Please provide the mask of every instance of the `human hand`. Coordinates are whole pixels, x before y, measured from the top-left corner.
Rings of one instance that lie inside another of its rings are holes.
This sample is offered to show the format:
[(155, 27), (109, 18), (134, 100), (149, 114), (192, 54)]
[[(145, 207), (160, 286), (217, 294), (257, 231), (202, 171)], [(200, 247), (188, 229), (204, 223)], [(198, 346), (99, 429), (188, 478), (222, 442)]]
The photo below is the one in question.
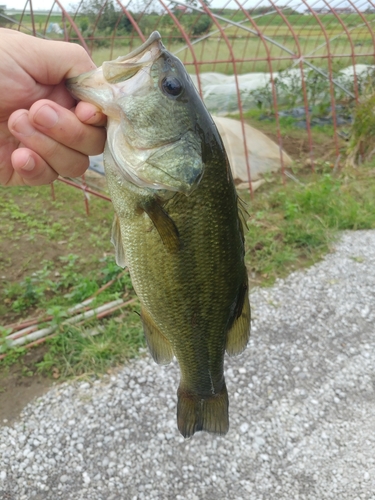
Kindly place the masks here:
[(52, 183), (59, 175), (75, 177), (82, 174), (89, 165), (88, 155), (96, 155), (103, 151), (105, 136), (104, 126), (106, 119), (99, 109), (90, 104), (81, 102), (75, 107), (76, 102), (65, 87), (64, 80), (95, 68), (95, 66), (83, 48), (75, 44), (43, 40), (11, 30), (0, 29), (0, 51), (2, 66), (0, 77), (0, 184), (9, 186), (14, 185), (37, 185)]

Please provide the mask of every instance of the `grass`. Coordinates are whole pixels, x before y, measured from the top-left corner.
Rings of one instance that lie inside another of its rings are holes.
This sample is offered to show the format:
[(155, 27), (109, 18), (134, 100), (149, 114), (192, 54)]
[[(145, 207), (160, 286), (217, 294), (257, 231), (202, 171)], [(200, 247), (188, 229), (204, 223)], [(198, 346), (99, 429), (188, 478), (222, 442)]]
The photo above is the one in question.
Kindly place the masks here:
[(128, 313), (125, 318), (121, 316), (100, 323), (94, 322), (90, 327), (82, 328), (71, 326), (61, 328), (58, 336), (53, 338), (49, 342), (49, 349), (44, 358), (38, 365), (39, 372), (47, 375), (51, 374), (64, 378), (72, 376), (89, 375), (104, 373), (111, 367), (117, 365), (138, 354), (140, 347), (144, 347), (144, 339), (143, 332), (140, 326), (139, 315)]
[(93, 295), (104, 285), (114, 278), (118, 278), (109, 290), (99, 294), (95, 301), (95, 306), (114, 300), (125, 294), (129, 294), (132, 290), (131, 282), (128, 274), (119, 276), (122, 269), (115, 264), (111, 256), (98, 260), (99, 267), (98, 271), (83, 274), (80, 268), (83, 263), (78, 255), (70, 254), (59, 257), (59, 262), (57, 266), (50, 261), (44, 259), (41, 263), (41, 268), (17, 283), (6, 282), (3, 292), (4, 302), (8, 304), (15, 313), (26, 313), (32, 308), (36, 308), (46, 311), (47, 315), (53, 315), (58, 314), (60, 308), (72, 306), (84, 301)]
[[(258, 37), (251, 35), (247, 38), (248, 33), (244, 32), (240, 38), (230, 38), (231, 44), (237, 62), (236, 69), (239, 74), (245, 74), (249, 72), (269, 72), (268, 50), (271, 58), (273, 71), (279, 71), (290, 67), (295, 62), (295, 58), (277, 46), (267, 42), (267, 48)], [(214, 35), (213, 38), (194, 45), (195, 56), (199, 63), (200, 72), (219, 72), (227, 74), (234, 74), (234, 68), (231, 58), (231, 54), (226, 43), (223, 39), (218, 40)], [(298, 37), (302, 52), (310, 62), (319, 67), (327, 69), (327, 65), (325, 40), (321, 33), (316, 33), (304, 36), (303, 32)], [(126, 54), (141, 43), (140, 39), (134, 39), (132, 47), (126, 40), (117, 41), (114, 46), (100, 47), (94, 48), (91, 55), (96, 65), (101, 65), (104, 61), (113, 59)], [(332, 59), (340, 69), (353, 64), (350, 56), (352, 49), (347, 37), (339, 37), (331, 44), (330, 49)], [(193, 56), (187, 47), (180, 51), (186, 44), (170, 38), (161, 31), (166, 48), (173, 53), (179, 51), (178, 56), (184, 63), (190, 72), (195, 73)], [(372, 64), (373, 60), (369, 55), (371, 49), (364, 43), (367, 38), (362, 43), (354, 48), (357, 64), (362, 63)], [(297, 55), (298, 51), (295, 40), (291, 35), (284, 35), (274, 38), (271, 28), (267, 34)], [(229, 61), (215, 63), (211, 61)], [(320, 44), (324, 46), (317, 49)], [(244, 62), (240, 62), (243, 58)]]
[(247, 200), (250, 214), (246, 236), (246, 260), (251, 278), (255, 284), (268, 285), (273, 284), (276, 278), (283, 277), (293, 270), (316, 262), (331, 249), (339, 231), (375, 228), (375, 178), (372, 164), (362, 168), (360, 172), (355, 170), (351, 171), (350, 175), (333, 176), (331, 163), (325, 162), (316, 167), (315, 173), (303, 170), (295, 172), (300, 182), (288, 180), (284, 186), (280, 180), (268, 184), (255, 194), (254, 200)]
[[(287, 14), (286, 18), (293, 28), (294, 35), (281, 16), (277, 14), (256, 17), (256, 23), (263, 35), (269, 37), (293, 52), (297, 56), (300, 50), (304, 58), (319, 67), (327, 69), (327, 50), (326, 39), (318, 22), (313, 15)], [(337, 63), (341, 68), (352, 65), (352, 54), (356, 59), (356, 63), (373, 64), (373, 41), (369, 29), (358, 14), (342, 14), (341, 18), (350, 34), (352, 45), (343, 27), (333, 14), (326, 14), (317, 16), (325, 29), (329, 40), (331, 59)], [(294, 64), (296, 58), (268, 41), (264, 42), (261, 38), (244, 29), (220, 21), (220, 26), (225, 29), (225, 34), (229, 38), (237, 64), (236, 69), (238, 73), (269, 71), (268, 55), (271, 57), (273, 71), (283, 70)], [(140, 38), (134, 31), (130, 33), (117, 31), (115, 39), (111, 41), (112, 31), (95, 32), (93, 42), (89, 30), (83, 33), (94, 61), (97, 65), (125, 54), (141, 44)], [(214, 71), (233, 75), (234, 69), (231, 53), (227, 46), (225, 39), (216, 33), (217, 27), (213, 24), (210, 29), (213, 37), (197, 44), (194, 48), (201, 72)], [(133, 12), (135, 19), (139, 19), (140, 28), (146, 36), (156, 29), (161, 32), (165, 44), (169, 51), (174, 52), (184, 47), (185, 43), (179, 31), (174, 25), (170, 17), (147, 13), (142, 15)], [(243, 27), (255, 31), (257, 27), (245, 19), (244, 13), (233, 11), (226, 11), (227, 18), (237, 22), (241, 22)], [(36, 25), (40, 32), (45, 31), (50, 21), (62, 24), (61, 17), (55, 15), (49, 19), (38, 14), (35, 18)], [(187, 48), (178, 53), (190, 72), (195, 72), (191, 50)], [(191, 26), (190, 13), (180, 16), (180, 21), (188, 32)], [(366, 13), (365, 18), (370, 28), (375, 24), (375, 14)], [(68, 22), (67, 29), (72, 39), (78, 39)], [(28, 17), (24, 17), (24, 25), (30, 28), (31, 24)], [(75, 19), (79, 27), (83, 17), (80, 13)], [(49, 37), (63, 39), (57, 35), (48, 34)], [(212, 61), (227, 61), (218, 64)], [(191, 14), (194, 19), (197, 14)]]
[[(38, 361), (32, 373), (39, 373), (49, 377), (64, 379), (70, 377), (97, 375), (104, 373), (110, 368), (118, 365), (139, 354), (139, 349), (145, 345), (143, 333), (140, 324), (136, 306), (116, 317), (108, 320), (94, 320), (89, 324), (79, 327), (72, 325), (61, 325), (56, 336), (52, 337), (46, 341), (46, 350), (42, 360)], [(29, 349), (20, 348), (9, 351), (8, 355), (0, 364), (4, 370), (15, 363), (22, 364)]]
[[(53, 201), (49, 187), (0, 189), (0, 224), (2, 229), (0, 233), (0, 276), (2, 284), (0, 291), (0, 310), (3, 328), (0, 328), (0, 351), (2, 346), (1, 338), (10, 333), (3, 326), (30, 317), (52, 316), (51, 323), (57, 326), (57, 336), (47, 341), (48, 349), (42, 361), (37, 364), (38, 371), (49, 375), (65, 377), (103, 371), (135, 354), (144, 341), (140, 321), (137, 301), (121, 309), (117, 315), (108, 320), (93, 320), (80, 326), (65, 324), (68, 309), (92, 296), (105, 284), (114, 281), (106, 290), (97, 295), (90, 308), (121, 298), (127, 301), (135, 297), (129, 275), (115, 264), (110, 240), (110, 230), (113, 213), (111, 203), (95, 198), (90, 202), (90, 216), (86, 216), (82, 193), (58, 182), (55, 187), (57, 201)], [(11, 351), (0, 365), (10, 365), (16, 362), (22, 363), (26, 350), (20, 348)], [(41, 323), (40, 328), (48, 324)]]
[[(92, 295), (99, 287), (115, 278), (114, 284), (96, 298), (96, 305), (124, 296), (135, 297), (128, 275), (115, 265), (109, 243), (108, 228), (92, 241), (92, 254), (87, 262), (85, 241), (93, 227), (100, 226), (101, 221), (111, 215), (112, 207), (96, 199), (91, 202), (92, 214), (88, 217), (82, 216), (72, 231), (78, 233), (75, 253), (57, 248), (49, 260), (26, 261), (21, 280), (4, 261), (0, 272), (8, 273), (8, 278), (4, 280), (0, 300), (5, 307), (5, 323), (30, 316), (51, 314), (59, 333), (48, 342), (43, 358), (37, 364), (37, 370), (41, 373), (58, 378), (101, 373), (135, 355), (144, 343), (137, 302), (106, 320), (95, 320), (83, 325), (68, 325), (64, 323), (68, 307)], [(293, 173), (299, 182), (287, 179), (285, 185), (280, 178), (267, 181), (251, 200), (247, 193), (243, 193), (249, 214), (246, 235), (246, 261), (251, 285), (270, 286), (278, 277), (285, 277), (289, 272), (315, 263), (332, 248), (339, 231), (375, 228), (375, 188), (374, 163), (335, 176), (329, 162), (320, 162), (315, 172), (296, 166)], [(54, 212), (54, 203), (44, 188), (35, 196), (35, 189), (1, 189), (3, 228), (18, 220), (17, 236), (26, 236), (26, 247), (32, 250), (38, 239), (45, 236), (48, 211)], [(81, 194), (65, 186), (57, 185), (57, 199), (63, 196), (65, 202), (60, 206), (61, 222), (49, 235), (50, 239), (64, 238), (68, 241), (72, 227), (64, 222), (66, 216), (71, 217), (82, 203)], [(2, 366), (23, 362), (26, 350), (19, 348), (8, 355)], [(33, 211), (32, 205), (41, 196), (45, 211)], [(52, 229), (58, 217), (55, 213), (49, 220)], [(29, 207), (31, 214), (25, 216), (25, 207)], [(33, 237), (30, 242), (27, 237), (31, 230)], [(95, 208), (96, 204), (100, 204), (101, 210)], [(8, 333), (2, 328), (2, 335)]]

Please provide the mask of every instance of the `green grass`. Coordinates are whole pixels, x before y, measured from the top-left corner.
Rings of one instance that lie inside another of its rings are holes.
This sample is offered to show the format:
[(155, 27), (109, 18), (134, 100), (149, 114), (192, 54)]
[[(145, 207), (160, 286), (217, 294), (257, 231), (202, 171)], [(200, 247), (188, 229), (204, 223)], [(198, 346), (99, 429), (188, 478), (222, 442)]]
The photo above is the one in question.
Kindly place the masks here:
[[(50, 314), (57, 327), (57, 335), (48, 341), (43, 360), (37, 363), (38, 372), (61, 378), (101, 373), (135, 355), (144, 343), (137, 301), (106, 320), (93, 320), (82, 325), (69, 325), (65, 323), (68, 308), (94, 294), (100, 286), (115, 278), (113, 285), (97, 297), (94, 306), (120, 297), (133, 298), (134, 294), (128, 275), (115, 265), (109, 242), (109, 231), (104, 231), (103, 240), (96, 236), (89, 263), (86, 259), (86, 245), (76, 247), (77, 253), (68, 251), (53, 255), (52, 260), (40, 260), (35, 263), (27, 263), (21, 279), (17, 279), (14, 272), (3, 284), (0, 302), (6, 305), (6, 323), (29, 316)], [(331, 249), (340, 230), (375, 228), (375, 163), (335, 176), (328, 162), (318, 162), (315, 173), (295, 166), (294, 174), (298, 182), (288, 179), (283, 183), (280, 177), (268, 181), (255, 194), (252, 201), (247, 193), (243, 193), (249, 214), (246, 233), (246, 261), (251, 285), (267, 286), (292, 271), (315, 263)], [(32, 211), (31, 206), (35, 200), (35, 190), (21, 190), (23, 198), (19, 198), (20, 190), (2, 189), (4, 219), (17, 220), (19, 224), (16, 234), (26, 236), (30, 230), (34, 231), (34, 240), (25, 244), (30, 249), (46, 231), (46, 212), (53, 210), (54, 203), (47, 197), (43, 198), (44, 211)], [(66, 202), (60, 205), (61, 227), (51, 238), (68, 237), (70, 226), (65, 226), (64, 217), (72, 215), (71, 210), (78, 211), (78, 204), (82, 203), (81, 194), (65, 186), (57, 186), (57, 199), (63, 194)], [(100, 225), (100, 220), (113, 212), (110, 204), (103, 206), (100, 200), (93, 199), (91, 205), (92, 214), (88, 217), (84, 214), (74, 229), (85, 241), (91, 228)], [(1, 364), (22, 363), (26, 351), (21, 348), (11, 352)], [(1, 272), (9, 273), (9, 268), (2, 263)], [(29, 206), (32, 214), (25, 216), (25, 206)], [(101, 244), (109, 251), (103, 256)], [(2, 328), (0, 337), (9, 333)], [(101, 211), (96, 210), (97, 203), (101, 206)]]
[[(45, 315), (52, 315), (52, 320), (38, 324), (39, 328), (53, 325), (57, 327), (56, 335), (47, 341), (48, 350), (41, 362), (37, 364), (38, 371), (44, 374), (64, 377), (103, 373), (110, 367), (118, 364), (135, 355), (144, 343), (143, 333), (140, 322), (138, 300), (125, 306), (109, 319), (93, 319), (82, 324), (70, 325), (65, 322), (69, 317), (68, 308), (90, 297), (103, 285), (114, 279), (114, 283), (106, 290), (100, 293), (89, 307), (93, 308), (116, 299), (124, 297), (126, 301), (136, 299), (128, 273), (123, 274), (123, 270), (114, 263), (112, 258), (105, 261), (96, 276), (89, 277), (84, 273), (72, 269), (70, 265), (74, 262), (78, 268), (77, 256), (68, 255), (69, 264), (61, 268), (61, 277), (57, 280), (52, 280), (46, 265), (38, 272), (26, 277), (23, 282), (13, 284), (4, 290), (3, 296), (8, 303), (21, 316), (32, 311)], [(27, 351), (22, 348), (7, 350), (1, 340), (9, 331), (0, 328), (0, 352), (8, 352), (8, 356), (3, 363), (8, 365), (19, 360)]]
[[(240, 60), (244, 59), (244, 62), (237, 62), (236, 68), (238, 74), (245, 74), (249, 72), (269, 72), (268, 53), (265, 46), (259, 38), (252, 35), (246, 40), (247, 33), (243, 32), (242, 38), (230, 38), (231, 45), (236, 59)], [(234, 67), (231, 61), (231, 54), (226, 43), (222, 38), (219, 42), (215, 36), (193, 46), (199, 64), (200, 72), (209, 72), (213, 71), (228, 74), (234, 74)], [(298, 37), (302, 50), (308, 60), (316, 66), (327, 70), (327, 59), (319, 56), (326, 56), (327, 50), (325, 45), (317, 50), (317, 46), (324, 45), (325, 40), (321, 33), (316, 33), (315, 35), (303, 38), (303, 34)], [(104, 61), (113, 59), (124, 55), (141, 44), (140, 39), (134, 39), (132, 47), (126, 40), (117, 40), (113, 47), (108, 43), (106, 47), (94, 47), (91, 55), (96, 65), (101, 65)], [(338, 70), (352, 64), (351, 56), (351, 46), (346, 37), (340, 37), (331, 44), (332, 59), (336, 64)], [(173, 53), (179, 51), (178, 56), (185, 64), (189, 72), (195, 73), (194, 60), (189, 48), (180, 51), (181, 48), (185, 47), (185, 43), (168, 38), (168, 32), (162, 33), (165, 46)], [(279, 71), (290, 67), (296, 61), (292, 56), (275, 45), (267, 42), (267, 46), (272, 62), (273, 71)], [(369, 47), (364, 43), (355, 47), (356, 63), (373, 63), (373, 58), (368, 57)], [(276, 40), (297, 55), (298, 51), (294, 38), (289, 34), (276, 39), (271, 31), (267, 35)], [(211, 61), (229, 61), (215, 64)]]
[(91, 271), (88, 275), (81, 270), (82, 264), (78, 255), (69, 254), (60, 257), (57, 266), (50, 261), (45, 260), (41, 262), (41, 268), (17, 283), (6, 282), (2, 293), (3, 299), (14, 312), (21, 314), (35, 308), (46, 311), (47, 315), (51, 314), (48, 310), (57, 310), (64, 307), (69, 307), (82, 302), (90, 297), (111, 280), (116, 279), (110, 289), (99, 294), (95, 301), (95, 306), (117, 299), (124, 295), (132, 292), (132, 285), (128, 274), (119, 276), (122, 271), (115, 263), (112, 257), (107, 257), (98, 261), (98, 271)]
[[(129, 275), (115, 264), (110, 237), (110, 230), (113, 211), (111, 204), (97, 198), (90, 198), (90, 216), (86, 215), (82, 193), (63, 184), (55, 183), (56, 201), (52, 200), (51, 192), (48, 186), (37, 188), (0, 188), (0, 313), (2, 318), (0, 332), (0, 352), (7, 349), (1, 341), (9, 332), (5, 329), (5, 325), (32, 317), (44, 318), (52, 315), (52, 319), (38, 327), (56, 325), (58, 335), (47, 342), (48, 349), (43, 361), (38, 366), (39, 371), (64, 377), (86, 373), (101, 372), (135, 354), (143, 343), (143, 335), (139, 319), (137, 301), (124, 307), (108, 319), (94, 319), (81, 325), (70, 325), (65, 323), (69, 308), (92, 296), (105, 284), (114, 281), (106, 290), (97, 295), (90, 308), (121, 298), (126, 301), (135, 298)], [(0, 365), (8, 365), (15, 362), (22, 363), (25, 353), (25, 349), (19, 348), (11, 351)], [(98, 334), (93, 336), (89, 332)]]
[(88, 327), (63, 326), (57, 336), (48, 341), (49, 349), (44, 358), (38, 365), (38, 372), (48, 375), (52, 374), (63, 378), (84, 375), (95, 375), (106, 372), (110, 368), (124, 362), (128, 359), (139, 354), (139, 349), (145, 345), (144, 337), (139, 318), (134, 309), (131, 313), (127, 314), (126, 318), (120, 317), (100, 322), (94, 322)]
[(331, 164), (326, 162), (321, 165), (317, 165), (315, 174), (302, 171), (296, 173), (300, 183), (288, 179), (284, 186), (281, 181), (268, 184), (256, 193), (253, 200), (247, 199), (249, 215), (248, 228), (246, 235), (246, 260), (251, 278), (255, 284), (270, 285), (279, 277), (285, 277), (291, 270), (313, 264), (331, 249), (339, 231), (375, 228), (375, 181), (373, 165), (362, 168), (360, 172), (353, 170), (350, 175), (333, 176)]
[[(256, 17), (256, 23), (263, 35), (268, 36), (297, 55), (300, 49), (304, 59), (327, 70), (327, 51), (326, 38), (318, 22), (312, 15), (286, 14), (286, 18), (292, 26), (294, 34), (279, 14)], [(224, 21), (219, 21), (220, 26), (225, 29), (225, 34), (229, 39), (235, 58), (239, 61), (236, 66), (236, 71), (240, 74), (251, 72), (269, 72), (268, 56), (271, 57), (273, 71), (283, 70), (295, 63), (295, 58), (275, 45), (237, 26), (229, 25)], [(369, 30), (358, 14), (342, 14), (341, 19), (349, 30), (353, 42), (352, 46), (343, 27), (334, 15), (326, 14), (318, 16), (326, 31), (330, 46), (331, 59), (342, 68), (352, 64), (352, 53), (354, 53), (357, 64), (362, 63), (372, 64), (373, 60), (371, 48), (373, 43)], [(139, 37), (134, 31), (129, 33), (124, 30), (115, 32), (115, 39), (111, 40), (113, 30), (95, 31), (94, 41), (91, 40), (92, 28), (82, 33), (95, 63), (100, 66), (104, 61), (124, 55), (142, 43)], [(199, 43), (194, 48), (201, 72), (214, 71), (232, 75), (235, 71), (230, 51), (223, 37), (218, 37), (216, 25), (212, 24), (210, 30), (212, 38)], [(186, 46), (183, 38), (170, 17), (151, 14), (142, 15), (133, 13), (146, 37), (156, 28), (162, 34), (164, 44), (172, 53)], [(187, 32), (194, 40), (191, 30), (197, 19), (204, 19), (206, 15), (200, 16), (195, 13), (177, 16)], [(50, 21), (62, 24), (61, 17), (54, 15), (48, 21), (46, 16), (35, 15), (35, 25), (40, 32), (45, 32)], [(243, 13), (227, 10), (224, 16), (236, 22), (241, 22), (243, 27), (253, 31), (257, 29), (248, 21), (243, 23), (246, 19)], [(189, 48), (179, 52), (179, 56), (187, 66), (188, 71), (194, 73), (193, 57)], [(365, 18), (371, 29), (375, 24), (375, 14), (366, 13)], [(78, 42), (78, 38), (68, 23), (66, 25), (70, 38)], [(78, 27), (86, 17), (79, 14), (75, 19)], [(31, 28), (30, 16), (24, 16), (24, 25)], [(60, 35), (48, 34), (50, 38), (63, 39)], [(219, 60), (228, 61), (221, 63), (212, 63)]]

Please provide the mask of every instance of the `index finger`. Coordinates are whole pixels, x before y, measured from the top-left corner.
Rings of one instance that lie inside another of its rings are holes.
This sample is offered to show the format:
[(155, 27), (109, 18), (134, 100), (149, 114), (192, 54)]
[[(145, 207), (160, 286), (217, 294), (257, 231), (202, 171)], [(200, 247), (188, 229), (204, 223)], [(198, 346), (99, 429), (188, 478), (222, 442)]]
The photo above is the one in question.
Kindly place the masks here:
[[(27, 136), (15, 127), (21, 111), (14, 112), (9, 119), (9, 128), (13, 135), (17, 137), (27, 147), (34, 150), (43, 157), (48, 158), (43, 155), (50, 156), (51, 143), (53, 145), (52, 150), (56, 149), (55, 142), (81, 153), (85, 155), (94, 155), (99, 154), (103, 151), (106, 135), (105, 128), (82, 123), (74, 113), (51, 101), (47, 100), (39, 100), (31, 106), (28, 115), (30, 125), (43, 134), (43, 135), (27, 132)], [(44, 136), (51, 138), (54, 142), (47, 141)]]

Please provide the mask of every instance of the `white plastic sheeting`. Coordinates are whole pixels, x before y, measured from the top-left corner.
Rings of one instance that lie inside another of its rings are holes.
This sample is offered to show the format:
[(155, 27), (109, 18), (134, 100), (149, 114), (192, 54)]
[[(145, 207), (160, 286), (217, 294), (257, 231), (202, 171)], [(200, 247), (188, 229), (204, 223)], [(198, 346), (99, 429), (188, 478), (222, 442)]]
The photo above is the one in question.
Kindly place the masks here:
[[(234, 75), (227, 75), (220, 73), (209, 72), (200, 74), (200, 79), (202, 91), (202, 96), (206, 106), (211, 113), (222, 115), (238, 112), (238, 100)], [(258, 88), (267, 88), (270, 84), (270, 75), (267, 73), (252, 73), (250, 74), (238, 75), (238, 79), (242, 104), (244, 109), (252, 109), (256, 104), (255, 98), (250, 93)], [(196, 87), (197, 87), (197, 79), (196, 75), (190, 75)]]
[[(252, 189), (255, 190), (263, 183), (262, 177), (267, 173), (278, 171), (281, 167), (280, 147), (263, 133), (247, 124), (244, 125), (245, 130), (247, 155), (251, 174)], [(215, 122), (223, 141), (230, 163), (233, 176), (238, 189), (249, 189), (249, 179), (245, 153), (241, 122), (230, 118), (213, 116)], [(104, 175), (103, 155), (90, 157), (90, 171), (86, 175), (87, 182), (97, 189), (102, 190), (105, 184), (100, 183), (100, 174)], [(286, 168), (291, 164), (292, 160), (285, 152), (282, 152), (284, 165)]]
[[(212, 114), (219, 115), (223, 115), (231, 113), (238, 113), (238, 98), (236, 88), (235, 76), (212, 72), (200, 73), (200, 79), (202, 91), (202, 96), (206, 106)], [(246, 111), (257, 106), (258, 96), (256, 91), (263, 89), (265, 94), (271, 95), (272, 90), (270, 73), (250, 73), (237, 76), (239, 85), (242, 108)], [(276, 84), (278, 103), (279, 105), (283, 104), (283, 98), (288, 91), (294, 93), (298, 91), (302, 103), (302, 89), (301, 72), (299, 68), (295, 68), (280, 72), (274, 72), (272, 76)], [(352, 91), (353, 82), (354, 66), (350, 66), (338, 72), (334, 79), (343, 87), (348, 89), (348, 93)], [(356, 64), (355, 71), (357, 77), (363, 78), (374, 70), (375, 66), (360, 64)], [(196, 75), (190, 75), (196, 87), (198, 88), (197, 79)], [(305, 79), (308, 74), (315, 73), (312, 69), (306, 68)], [(327, 91), (329, 88), (329, 81), (327, 76)], [(323, 91), (322, 97), (326, 95), (326, 90)]]
[[(281, 156), (279, 146), (275, 143), (263, 133), (247, 124), (244, 124), (246, 140), (247, 154), (251, 175), (252, 189), (254, 190), (263, 183), (262, 178), (264, 174), (278, 171), (281, 167)], [(241, 122), (230, 118), (213, 116), (215, 122), (222, 138), (230, 163), (233, 176), (238, 189), (245, 189), (249, 188), (249, 179), (245, 153)], [(287, 167), (292, 163), (292, 159), (284, 152), (282, 152), (284, 166)]]

